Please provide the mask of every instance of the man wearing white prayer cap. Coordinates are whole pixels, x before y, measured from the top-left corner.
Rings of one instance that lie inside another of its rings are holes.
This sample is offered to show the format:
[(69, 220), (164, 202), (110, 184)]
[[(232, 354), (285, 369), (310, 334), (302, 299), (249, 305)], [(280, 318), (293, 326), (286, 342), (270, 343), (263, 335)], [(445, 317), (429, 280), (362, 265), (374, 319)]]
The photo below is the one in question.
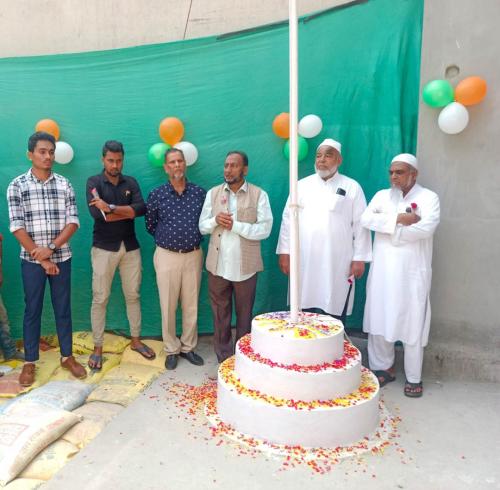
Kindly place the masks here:
[[(353, 278), (359, 278), (364, 274), (365, 262), (371, 261), (371, 237), (369, 232), (360, 225), (360, 218), (366, 207), (366, 200), (361, 186), (354, 180), (341, 174), (337, 171), (342, 162), (341, 143), (329, 138), (323, 141), (317, 148), (315, 163), (316, 173), (298, 181), (300, 255), (300, 308), (305, 309), (319, 309), (344, 321), (346, 315), (351, 314), (354, 295), (350, 288)], [(289, 245), (290, 239), (289, 212), (289, 199), (284, 208), (277, 250), (280, 268), (285, 274), (289, 275), (290, 265)]]
[(421, 397), (424, 391), (421, 378), (424, 348), (428, 341), (430, 322), (430, 307), (429, 296), (431, 284), (431, 270), (433, 235), (440, 219), (440, 206), (437, 194), (417, 184), (418, 162), (415, 156), (404, 153), (393, 157), (389, 171), (391, 188), (377, 192), (361, 217), (361, 224), (368, 230), (375, 231), (373, 259), (368, 278), (363, 328), (368, 334), (368, 352), (370, 367), (378, 377), (381, 386), (395, 380), (394, 359), (394, 341), (402, 341), (404, 348), (404, 369), (406, 377), (404, 395), (411, 397)]

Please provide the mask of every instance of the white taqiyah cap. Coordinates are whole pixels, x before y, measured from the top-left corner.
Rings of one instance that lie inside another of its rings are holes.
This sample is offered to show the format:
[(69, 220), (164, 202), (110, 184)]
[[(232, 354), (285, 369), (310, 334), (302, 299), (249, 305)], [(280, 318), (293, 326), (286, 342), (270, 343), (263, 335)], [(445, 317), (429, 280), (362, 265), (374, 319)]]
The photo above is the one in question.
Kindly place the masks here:
[(318, 149), (322, 146), (327, 146), (331, 147), (335, 149), (341, 154), (341, 143), (337, 141), (330, 138), (326, 138), (318, 147)]
[(418, 170), (418, 163), (417, 159), (414, 155), (407, 153), (403, 153), (396, 156), (392, 159), (391, 164), (397, 162), (407, 163), (408, 164)]

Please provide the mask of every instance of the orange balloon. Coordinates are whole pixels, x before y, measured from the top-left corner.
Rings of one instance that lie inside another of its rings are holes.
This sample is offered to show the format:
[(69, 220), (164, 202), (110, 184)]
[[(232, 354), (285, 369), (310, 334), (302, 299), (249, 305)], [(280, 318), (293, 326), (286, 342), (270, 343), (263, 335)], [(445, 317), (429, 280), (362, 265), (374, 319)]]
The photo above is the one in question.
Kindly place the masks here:
[(159, 135), (163, 141), (170, 145), (174, 145), (182, 140), (184, 133), (184, 127), (182, 122), (178, 118), (174, 117), (167, 117), (160, 122), (159, 129)]
[(59, 139), (60, 133), (60, 129), (58, 125), (54, 120), (50, 119), (43, 119), (39, 121), (38, 121), (35, 127), (35, 131), (43, 131), (48, 133), (52, 135), (57, 140)]
[(272, 124), (273, 131), (277, 136), (281, 138), (288, 139), (290, 131), (290, 118), (289, 113), (283, 112), (276, 116)]
[(487, 91), (487, 84), (485, 80), (477, 76), (472, 76), (464, 79), (455, 87), (455, 101), (467, 106), (476, 104), (482, 101), (486, 95)]

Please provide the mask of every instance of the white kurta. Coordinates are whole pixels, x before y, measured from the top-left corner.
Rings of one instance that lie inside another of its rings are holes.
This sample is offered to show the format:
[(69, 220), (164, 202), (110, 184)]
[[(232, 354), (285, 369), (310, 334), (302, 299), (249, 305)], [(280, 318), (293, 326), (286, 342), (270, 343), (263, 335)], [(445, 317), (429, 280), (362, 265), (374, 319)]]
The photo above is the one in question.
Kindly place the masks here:
[[(421, 342), (422, 347), (427, 344), (430, 325), (430, 303), (429, 298), (432, 272), (431, 265), (432, 257), (433, 235), (440, 218), (439, 197), (433, 192), (416, 184), (404, 198), (399, 189), (388, 189), (380, 191), (375, 195), (361, 218), (362, 225), (368, 229), (375, 231), (373, 258), (367, 282), (367, 296), (364, 315), (364, 331), (374, 335), (381, 335), (388, 341), (393, 342), (398, 340), (411, 345)], [(422, 218), (419, 222), (409, 226), (396, 225), (397, 213), (403, 213), (413, 203), (417, 204), (416, 212)]]
[[(341, 315), (346, 301), (349, 287), (348, 278), (350, 274), (351, 261), (360, 261), (369, 262), (372, 258), (370, 232), (361, 226), (359, 220), (366, 207), (366, 199), (360, 186), (356, 181), (337, 172), (333, 177), (324, 182), (316, 173), (298, 181), (298, 194), (299, 216), (301, 308), (319, 308), (330, 314)], [(290, 254), (289, 198), (284, 209), (276, 254)], [(347, 314), (351, 314), (354, 295), (354, 288), (351, 294)], [(339, 194), (338, 189), (345, 190), (345, 195)]]

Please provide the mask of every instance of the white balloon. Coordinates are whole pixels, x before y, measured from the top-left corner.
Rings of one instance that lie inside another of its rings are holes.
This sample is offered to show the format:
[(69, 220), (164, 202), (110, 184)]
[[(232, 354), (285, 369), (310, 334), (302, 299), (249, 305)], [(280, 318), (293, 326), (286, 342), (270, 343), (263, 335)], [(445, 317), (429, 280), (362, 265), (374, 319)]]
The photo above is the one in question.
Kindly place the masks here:
[(55, 151), (55, 161), (60, 164), (67, 164), (71, 162), (74, 156), (74, 152), (72, 148), (68, 143), (61, 141), (57, 141)]
[(310, 114), (303, 117), (300, 121), (298, 125), (298, 131), (301, 136), (305, 138), (312, 138), (316, 136), (321, 132), (323, 124), (321, 120), (318, 116), (313, 114)]
[(198, 151), (196, 147), (191, 143), (186, 141), (182, 141), (174, 145), (174, 148), (180, 149), (184, 154), (185, 160), (187, 166), (193, 165), (198, 159)]
[(469, 120), (469, 113), (465, 106), (457, 102), (452, 102), (443, 108), (440, 113), (438, 119), (438, 125), (442, 131), (448, 134), (455, 134), (459, 133), (465, 129)]

